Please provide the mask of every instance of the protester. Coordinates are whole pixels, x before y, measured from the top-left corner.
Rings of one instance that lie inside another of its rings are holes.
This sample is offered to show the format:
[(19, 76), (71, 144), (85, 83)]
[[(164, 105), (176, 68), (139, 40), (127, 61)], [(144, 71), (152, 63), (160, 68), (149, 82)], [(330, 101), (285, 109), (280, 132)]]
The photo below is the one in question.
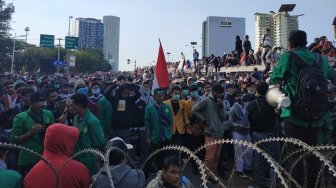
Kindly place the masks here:
[(79, 137), (79, 132), (76, 128), (56, 123), (48, 127), (45, 138), (43, 156), (56, 171), (58, 178), (55, 173), (49, 165), (45, 161), (41, 160), (31, 169), (27, 175), (24, 180), (24, 188), (42, 188), (48, 185), (48, 187), (53, 188), (61, 187), (72, 188), (80, 187), (84, 188), (88, 188), (90, 183), (89, 171), (83, 164), (79, 162), (69, 158), (73, 155), (73, 151), (77, 140)]
[[(251, 142), (250, 132), (250, 128), (247, 117), (247, 107), (248, 103), (244, 102), (243, 103), (242, 92), (238, 90), (234, 91), (233, 96), (236, 102), (234, 104), (231, 109), (230, 114), (229, 120), (232, 125), (232, 138), (235, 140)], [(235, 170), (238, 175), (242, 178), (249, 178), (244, 172), (250, 172), (252, 167), (252, 157), (253, 153), (251, 149), (246, 146), (239, 144), (234, 144), (235, 152)]]
[[(173, 112), (167, 104), (163, 103), (164, 96), (166, 91), (161, 88), (156, 88), (154, 92), (155, 103), (147, 106), (145, 110), (145, 124), (146, 128), (147, 136), (146, 142), (148, 147), (149, 147), (151, 152), (168, 145), (171, 144), (172, 140), (173, 113)], [(162, 167), (163, 158), (165, 154), (161, 152), (154, 161), (155, 167), (159, 169)]]
[(162, 170), (159, 171), (156, 176), (146, 187), (147, 188), (193, 188), (192, 184), (186, 177), (181, 175), (182, 174), (181, 169), (181, 165), (177, 156), (169, 156), (165, 158), (163, 162), (163, 166)]
[[(248, 118), (252, 134), (252, 142), (255, 143), (264, 139), (276, 137), (276, 131), (277, 121), (274, 107), (270, 106), (267, 101), (265, 96), (269, 88), (268, 83), (262, 81), (257, 84), (256, 89), (256, 94), (257, 98), (250, 103), (247, 108)], [(275, 184), (275, 174), (274, 170), (260, 152), (255, 152), (253, 158), (253, 165), (255, 169), (253, 170), (254, 174), (254, 179), (259, 187), (271, 187), (272, 182), (274, 187)], [(278, 142), (264, 142), (257, 145), (266, 152), (278, 163), (280, 156), (280, 146)]]
[[(71, 102), (70, 103), (70, 111), (76, 115), (73, 126), (79, 130), (79, 139), (77, 142), (75, 152), (88, 148), (101, 148), (105, 143), (104, 134), (101, 126), (98, 119), (92, 114), (88, 108), (88, 100), (89, 100), (87, 96), (83, 94), (76, 94), (70, 97)], [(98, 160), (94, 155), (87, 153), (79, 155), (76, 159), (86, 165), (89, 170), (91, 175), (95, 173), (97, 169)]]
[[(13, 123), (13, 129), (11, 137), (14, 143), (19, 144), (25, 147), (30, 149), (39, 154), (41, 154), (43, 150), (43, 144), (45, 132), (47, 128), (50, 124), (54, 123), (54, 118), (51, 111), (44, 110), (47, 104), (45, 95), (40, 92), (36, 92), (31, 95), (30, 101), (31, 105), (30, 109), (15, 116)], [(18, 170), (21, 174), (25, 176), (29, 171), (38, 161), (38, 157), (27, 152), (22, 150), (20, 150), (18, 162)]]
[[(205, 144), (222, 138), (224, 131), (223, 123), (225, 118), (223, 102), (224, 98), (224, 88), (219, 84), (215, 84), (212, 88), (212, 92), (208, 96), (204, 98), (196, 105), (192, 109), (192, 113), (205, 127)], [(204, 161), (205, 165), (214, 173), (216, 173), (218, 161), (221, 149), (221, 145), (213, 145), (206, 148), (205, 160)], [(208, 180), (213, 183), (217, 183), (215, 180), (208, 176), (207, 175)]]
[[(7, 166), (5, 161), (6, 159), (6, 157), (9, 151), (9, 149), (4, 147), (1, 147), (0, 150), (0, 183), (1, 187), (12, 188), (21, 188), (22, 186), (22, 175), (17, 172), (16, 171), (7, 169)], [(10, 143), (10, 140), (4, 136), (2, 135), (0, 135), (0, 143)]]
[(109, 165), (108, 169), (112, 177), (111, 181), (108, 176), (109, 176), (104, 166), (102, 170), (99, 174), (97, 174), (92, 177), (93, 183), (93, 188), (103, 188), (110, 187), (111, 183), (109, 182), (112, 181), (115, 188), (127, 188), (125, 187), (134, 188), (145, 188), (145, 178), (144, 174), (141, 170), (137, 169), (133, 169), (127, 164), (129, 161), (128, 150), (133, 148), (133, 146), (124, 142), (120, 137), (116, 137), (107, 142), (105, 147), (105, 151), (109, 153)]
[[(282, 91), (290, 97), (292, 104), (295, 104), (294, 98), (296, 95), (298, 83), (298, 75), (301, 69), (296, 62), (292, 60), (293, 54), (298, 56), (306, 64), (311, 65), (318, 61), (317, 58), (321, 58), (320, 64), (321, 62), (320, 70), (325, 77), (335, 82), (336, 78), (336, 74), (333, 69), (329, 66), (326, 57), (320, 57), (314, 53), (310, 52), (306, 46), (307, 42), (307, 36), (305, 31), (299, 30), (295, 30), (289, 33), (288, 46), (290, 51), (286, 52), (282, 55), (278, 64), (274, 69), (271, 75), (271, 80), (273, 84), (279, 84), (285, 80)], [(286, 108), (282, 108), (281, 113), (281, 117), (284, 118), (285, 127), (284, 128), (285, 136), (296, 138), (312, 146), (316, 145), (321, 142), (323, 135), (321, 135), (321, 130), (332, 130), (331, 119), (329, 113), (323, 114), (323, 117), (314, 121), (309, 121), (302, 119), (298, 113), (296, 114), (292, 111), (293, 107), (288, 107)], [(304, 158), (307, 160), (307, 175), (308, 187), (312, 187), (315, 186), (317, 180), (318, 171), (316, 171), (320, 166), (319, 159), (309, 155)], [(303, 162), (301, 159), (300, 161), (293, 170), (292, 176), (298, 181), (300, 185), (304, 184)], [(322, 101), (321, 102), (328, 99), (322, 97), (312, 102)], [(289, 152), (297, 150), (297, 148), (293, 145)], [(323, 113), (323, 109), (318, 111)], [(322, 81), (318, 83), (322, 84)], [(288, 72), (287, 70), (292, 70)]]

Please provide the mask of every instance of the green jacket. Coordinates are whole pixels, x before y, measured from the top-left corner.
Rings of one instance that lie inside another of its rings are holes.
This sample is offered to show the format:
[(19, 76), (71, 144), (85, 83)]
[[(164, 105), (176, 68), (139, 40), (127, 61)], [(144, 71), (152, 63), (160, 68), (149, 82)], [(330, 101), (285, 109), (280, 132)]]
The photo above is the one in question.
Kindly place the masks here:
[(112, 105), (110, 101), (104, 96), (98, 101), (99, 109), (99, 116), (98, 118), (101, 124), (102, 128), (104, 132), (105, 138), (109, 138), (108, 137), (110, 131), (112, 120)]
[[(17, 141), (17, 137), (23, 135), (31, 130), (34, 125), (36, 124), (34, 120), (27, 114), (29, 110), (18, 114), (14, 117), (13, 124), (13, 128), (11, 136), (11, 138), (13, 142), (22, 146), (30, 149), (38, 153), (38, 154), (42, 154), (43, 150), (43, 138), (41, 138), (40, 134), (36, 134), (32, 137), (26, 141), (22, 143), (18, 143)], [(18, 164), (20, 166), (29, 166), (34, 164), (38, 162), (40, 159), (36, 156), (28, 152), (26, 152), (22, 150), (20, 150)], [(55, 123), (54, 118), (52, 112), (47, 110), (43, 110), (42, 112), (43, 120), (44, 125)]]
[[(78, 128), (79, 130), (79, 138), (76, 145), (76, 152), (89, 148), (96, 148), (96, 149), (101, 147), (105, 144), (105, 140), (103, 131), (99, 121), (88, 109), (86, 109), (84, 118), (82, 120), (77, 114), (74, 120), (74, 126)], [(86, 165), (90, 171), (90, 175), (95, 173), (96, 165), (97, 162), (96, 157), (89, 153), (85, 153), (78, 156), (76, 159)]]
[[(285, 52), (281, 57), (278, 63), (275, 67), (270, 77), (272, 84), (279, 84), (285, 80), (282, 90), (292, 99), (296, 94), (296, 85), (299, 73), (299, 69), (296, 63), (292, 62), (289, 52)], [(291, 107), (286, 107), (288, 108), (283, 108), (281, 112), (281, 116), (290, 122), (306, 127), (309, 127), (309, 122), (305, 121), (298, 117), (292, 114)], [(311, 63), (316, 62), (316, 58), (315, 53), (310, 52), (308, 48), (297, 48), (294, 50), (302, 60), (307, 63)], [(327, 79), (332, 80), (336, 80), (336, 74), (332, 67), (329, 66), (328, 61), (325, 57), (322, 57), (323, 63), (322, 61), (321, 69), (322, 73), (326, 76)], [(332, 122), (331, 118), (330, 113), (326, 113), (323, 119), (319, 121), (312, 122), (312, 127), (320, 127), (326, 123), (327, 124), (327, 128), (332, 130)]]
[[(151, 143), (156, 144), (158, 143), (159, 139), (159, 117), (155, 106), (153, 106), (157, 104), (153, 103), (155, 104), (148, 105), (145, 110), (145, 117), (144, 119), (146, 128), (150, 130), (150, 133)], [(165, 115), (167, 116), (171, 123), (169, 126), (164, 126), (164, 133), (165, 139), (170, 140), (171, 140), (172, 136), (172, 135), (173, 113), (171, 109), (167, 104), (163, 104), (163, 110)]]
[(11, 170), (2, 170), (4, 169), (0, 170), (0, 182), (1, 188), (21, 188), (22, 186), (22, 177), (18, 172)]

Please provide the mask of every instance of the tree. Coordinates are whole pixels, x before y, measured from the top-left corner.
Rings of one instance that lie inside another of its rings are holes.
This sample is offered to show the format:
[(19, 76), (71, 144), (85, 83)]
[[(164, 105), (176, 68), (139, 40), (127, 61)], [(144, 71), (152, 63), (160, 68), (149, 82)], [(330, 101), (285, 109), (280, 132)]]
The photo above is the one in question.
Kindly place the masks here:
[(10, 25), (10, 21), (14, 12), (14, 7), (12, 3), (6, 4), (4, 0), (0, 0), (0, 71), (6, 70), (4, 65), (10, 65), (11, 59), (10, 55), (11, 53), (13, 44), (11, 38), (10, 40), (8, 32), (11, 28)]
[(12, 18), (12, 14), (14, 13), (15, 9), (14, 5), (12, 3), (6, 4), (4, 0), (0, 0), (0, 38), (3, 38), (8, 37), (8, 32), (11, 28), (10, 25), (10, 21)]
[(103, 57), (103, 53), (101, 51), (93, 49), (86, 49), (88, 50), (83, 51), (85, 50), (76, 51), (75, 53), (76, 59), (76, 66), (75, 68), (77, 72), (83, 72), (87, 73), (88, 72), (103, 71), (107, 71), (111, 70), (111, 66), (105, 61)]

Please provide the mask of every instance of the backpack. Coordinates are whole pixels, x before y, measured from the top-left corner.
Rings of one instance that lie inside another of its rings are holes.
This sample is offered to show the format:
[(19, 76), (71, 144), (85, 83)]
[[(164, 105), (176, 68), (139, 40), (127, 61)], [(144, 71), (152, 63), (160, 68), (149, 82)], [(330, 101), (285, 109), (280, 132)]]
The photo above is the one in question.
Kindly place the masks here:
[(293, 100), (292, 110), (293, 114), (299, 117), (305, 121), (312, 122), (317, 121), (322, 119), (322, 118), (328, 110), (328, 100), (327, 95), (328, 87), (328, 82), (321, 70), (322, 58), (320, 54), (315, 53), (316, 58), (316, 62), (312, 65), (306, 63), (294, 52), (289, 52), (292, 58), (298, 67), (299, 71), (296, 90), (296, 94)]

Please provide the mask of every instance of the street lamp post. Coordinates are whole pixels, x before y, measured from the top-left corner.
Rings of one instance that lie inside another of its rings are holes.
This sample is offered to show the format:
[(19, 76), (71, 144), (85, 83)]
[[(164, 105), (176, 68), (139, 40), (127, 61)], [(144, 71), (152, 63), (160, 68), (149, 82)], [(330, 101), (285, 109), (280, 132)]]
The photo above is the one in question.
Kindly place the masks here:
[(25, 30), (26, 34), (25, 38), (26, 36), (26, 44), (27, 42), (27, 36), (29, 31), (30, 31), (29, 27), (26, 27)]
[(73, 17), (74, 16), (69, 16), (69, 21), (68, 25), (69, 23), (68, 28), (68, 36), (70, 36), (70, 24), (71, 20)]
[(169, 57), (171, 53), (169, 52), (167, 52), (167, 59), (168, 61), (167, 62), (169, 63)]
[(16, 32), (14, 35), (13, 41), (13, 45), (12, 58), (11, 67), (11, 71), (10, 71), (13, 75), (14, 71), (14, 67), (15, 57), (15, 53), (16, 49), (15, 51), (16, 47), (16, 37), (23, 37), (26, 35), (22, 35), (16, 36)]
[(61, 38), (56, 38), (58, 39), (55, 39), (59, 41), (58, 46), (58, 53), (57, 66), (57, 73), (59, 73), (59, 67), (60, 55), (60, 51), (61, 43), (60, 45), (61, 40), (64, 40)]
[[(127, 61), (127, 64), (131, 64), (131, 60), (129, 59), (125, 60)], [(136, 59), (134, 62), (134, 69), (136, 72)]]

